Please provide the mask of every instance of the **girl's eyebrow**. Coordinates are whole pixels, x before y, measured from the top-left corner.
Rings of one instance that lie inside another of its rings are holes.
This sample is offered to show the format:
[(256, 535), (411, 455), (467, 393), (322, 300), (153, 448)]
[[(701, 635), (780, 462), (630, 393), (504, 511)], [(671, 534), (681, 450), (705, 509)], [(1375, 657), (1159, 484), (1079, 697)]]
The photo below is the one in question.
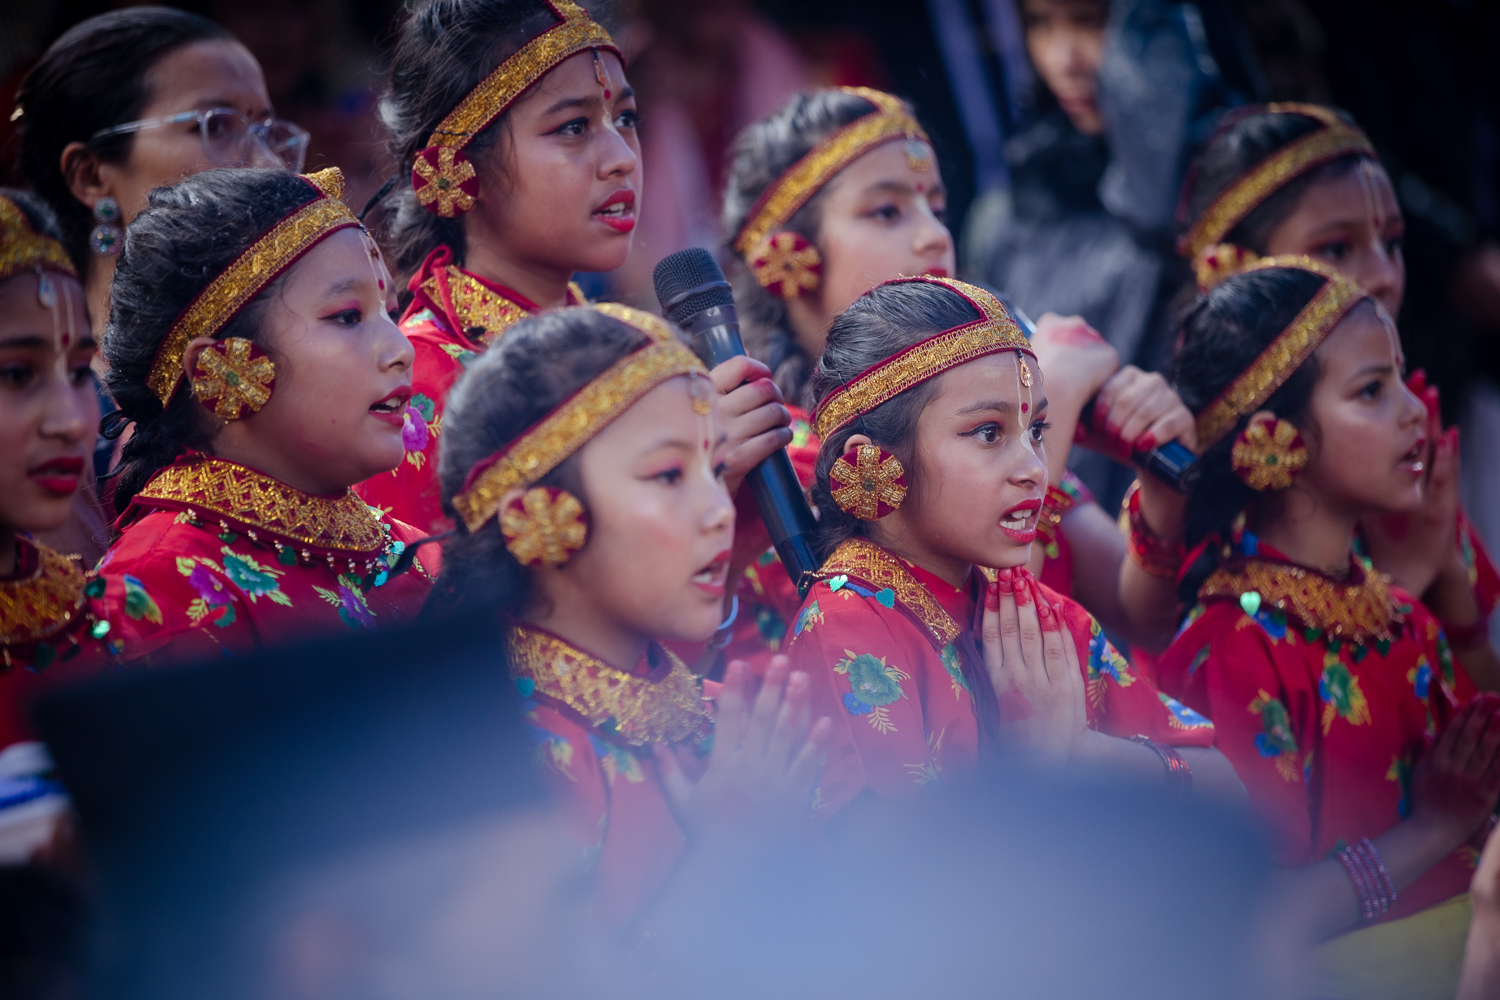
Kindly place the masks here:
[(49, 347), (53, 341), (38, 334), (28, 334), (0, 340), (0, 349), (17, 349)]
[(982, 412), (989, 412), (1010, 413), (1016, 410), (1016, 404), (1003, 400), (989, 400), (978, 402), (957, 411), (957, 415), (962, 416)]
[(1356, 371), (1350, 380), (1357, 380), (1367, 377), (1371, 375), (1393, 373), (1396, 369), (1388, 362), (1379, 362), (1365, 365)]

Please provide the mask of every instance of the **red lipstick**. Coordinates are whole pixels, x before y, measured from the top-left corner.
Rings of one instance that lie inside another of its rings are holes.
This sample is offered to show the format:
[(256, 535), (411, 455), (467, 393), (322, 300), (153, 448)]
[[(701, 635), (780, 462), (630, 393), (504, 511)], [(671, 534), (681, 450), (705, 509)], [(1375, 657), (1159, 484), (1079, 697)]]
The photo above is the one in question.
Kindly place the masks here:
[(631, 232), (636, 224), (635, 210), (636, 194), (632, 189), (621, 189), (614, 193), (592, 212), (593, 217), (615, 231), (623, 234)]
[(1041, 504), (1040, 498), (1033, 498), (1017, 504), (1003, 513), (999, 519), (998, 526), (1005, 535), (1017, 544), (1029, 544), (1036, 538), (1036, 525)]
[(412, 393), (411, 386), (401, 386), (369, 407), (370, 415), (393, 426), (398, 430), (403, 426), (405, 410)]
[(76, 492), (80, 484), (84, 469), (84, 459), (77, 457), (53, 459), (37, 466), (28, 471), (28, 476), (44, 491), (56, 497), (70, 496)]

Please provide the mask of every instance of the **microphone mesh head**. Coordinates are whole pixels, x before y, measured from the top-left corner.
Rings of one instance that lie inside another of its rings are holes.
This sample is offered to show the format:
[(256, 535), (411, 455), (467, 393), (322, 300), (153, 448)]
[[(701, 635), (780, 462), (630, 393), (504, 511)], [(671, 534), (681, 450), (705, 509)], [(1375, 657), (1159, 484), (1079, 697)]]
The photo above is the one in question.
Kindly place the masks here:
[[(721, 268), (709, 252), (701, 248), (689, 248), (667, 256), (656, 265), (653, 276), (655, 292), (669, 320), (680, 324), (703, 310), (716, 306), (733, 305), (733, 297)], [(690, 296), (668, 309), (667, 304), (685, 291), (716, 282), (724, 283), (721, 287), (708, 289)]]

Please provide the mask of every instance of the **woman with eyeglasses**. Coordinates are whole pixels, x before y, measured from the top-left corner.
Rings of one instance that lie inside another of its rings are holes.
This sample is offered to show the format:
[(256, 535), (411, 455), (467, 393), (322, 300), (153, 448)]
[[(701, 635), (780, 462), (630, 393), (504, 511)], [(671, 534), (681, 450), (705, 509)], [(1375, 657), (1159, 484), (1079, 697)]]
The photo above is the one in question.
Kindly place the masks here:
[[(135, 7), (107, 13), (79, 23), (56, 40), (22, 83), (12, 115), (21, 136), (21, 167), (28, 184), (56, 213), (65, 247), (83, 281), (94, 338), (100, 341), (110, 313), (109, 292), (125, 228), (145, 206), (147, 192), (211, 167), (240, 165), (301, 170), (309, 135), (303, 128), (274, 118), (261, 68), (249, 51), (223, 28), (198, 15), (163, 7)], [(108, 519), (91, 474), (66, 525), (43, 539), (59, 551), (80, 554), (91, 566), (106, 550)], [(112, 463), (115, 441), (100, 438), (94, 450), (93, 472), (101, 476)], [(101, 397), (106, 412), (114, 406)]]

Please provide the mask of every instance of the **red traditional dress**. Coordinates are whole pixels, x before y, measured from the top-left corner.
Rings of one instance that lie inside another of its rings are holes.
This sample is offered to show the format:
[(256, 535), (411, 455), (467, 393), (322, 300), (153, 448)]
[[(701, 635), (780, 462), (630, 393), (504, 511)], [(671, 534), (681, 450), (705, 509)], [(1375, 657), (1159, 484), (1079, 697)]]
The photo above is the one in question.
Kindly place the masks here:
[(1066, 515), (1076, 507), (1096, 502), (1086, 485), (1071, 472), (1066, 472), (1061, 483), (1049, 486), (1037, 527), (1038, 543), (1043, 547), (1044, 559), (1038, 578), (1054, 591), (1071, 597), (1073, 592), (1073, 553), (1062, 522)]
[[(815, 804), (817, 816), (829, 815), (868, 788), (882, 797), (901, 796), (937, 779), (946, 771), (974, 769), (981, 743), (968, 676), (983, 668), (973, 629), (984, 580), (978, 572), (961, 590), (867, 540), (855, 537), (841, 544), (821, 569), (796, 622), (790, 654), (794, 667), (810, 673), (814, 714), (833, 717), (835, 726)], [(1211, 722), (1157, 691), (1148, 681), (1135, 675), (1082, 606), (1044, 587), (1048, 600), (1060, 607), (1076, 644), (1086, 681), (1090, 728), (1115, 736), (1144, 735), (1167, 745), (1210, 746), (1215, 734)]]
[(701, 682), (673, 653), (653, 643), (642, 661), (631, 670), (618, 669), (542, 629), (526, 625), (513, 626), (509, 642), (511, 670), (537, 735), (539, 763), (575, 821), (578, 841), (595, 863), (594, 915), (607, 927), (620, 927), (636, 914), (665, 880), (683, 853), (685, 838), (668, 805), (651, 750), (653, 744), (686, 744), (700, 747), (712, 730), (712, 718)]
[(91, 596), (98, 592), (98, 581), (80, 567), (77, 556), (67, 556), (25, 539), (17, 539), (17, 563), (11, 575), (0, 577), (0, 749), (14, 742), (35, 738), (28, 719), (29, 704), (44, 687), (85, 676), (110, 664), (114, 650), (108, 641), (110, 626), (97, 610)]
[[(457, 267), (450, 248), (441, 245), (430, 253), (408, 285), (415, 295), (399, 325), (414, 347), (413, 390), (403, 430), (404, 460), (395, 469), (356, 486), (357, 491), (367, 503), (431, 536), (449, 530), (453, 524), (443, 515), (437, 471), (441, 417), (449, 390), (468, 364), (516, 322), (541, 311), (537, 305), (518, 293)], [(569, 284), (568, 306), (585, 302), (576, 284)]]
[(425, 535), (372, 509), (351, 491), (329, 497), (306, 494), (245, 466), (190, 453), (152, 477), (116, 522), (121, 534), (97, 569), (103, 587), (95, 605), (124, 661), (165, 661), (242, 654), (324, 633), (414, 622), (435, 576), (439, 552), (431, 546), (403, 573), (392, 572), (403, 550)]
[[(1354, 559), (1349, 580), (1340, 582), (1296, 565), (1247, 534), (1244, 551), (1207, 579), (1181, 633), (1158, 662), (1160, 684), (1187, 704), (1215, 721), (1218, 747), (1230, 761), (1249, 792), (1253, 806), (1270, 822), (1282, 865), (1300, 867), (1328, 858), (1350, 843), (1386, 833), (1410, 812), (1410, 777), (1425, 737), (1437, 735), (1475, 688), (1460, 668), (1456, 669), (1438, 624), (1423, 606)], [(1466, 891), (1473, 871), (1474, 851), (1460, 847), (1402, 892), (1388, 918), (1405, 917)]]

